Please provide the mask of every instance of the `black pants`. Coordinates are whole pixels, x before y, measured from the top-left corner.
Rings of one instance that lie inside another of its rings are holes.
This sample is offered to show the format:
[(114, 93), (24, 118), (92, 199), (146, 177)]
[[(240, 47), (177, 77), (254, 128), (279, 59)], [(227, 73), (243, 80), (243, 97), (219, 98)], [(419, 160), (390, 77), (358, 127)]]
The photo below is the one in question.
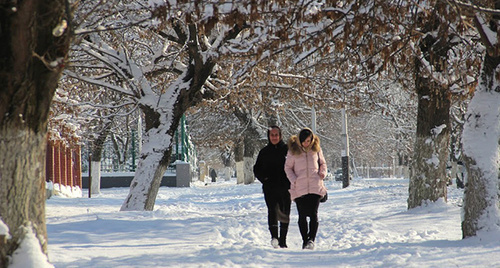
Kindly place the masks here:
[(272, 238), (278, 238), (278, 222), (280, 222), (281, 237), (286, 238), (286, 233), (288, 229), (290, 213), (291, 203), (290, 195), (287, 189), (280, 191), (264, 191), (264, 195), (266, 204), (268, 209), (268, 223), (269, 229), (271, 233)]
[[(320, 202), (321, 196), (316, 194), (308, 194), (295, 199), (297, 207), (298, 213), (298, 223), (300, 232), (304, 243), (310, 240), (314, 241), (316, 237), (317, 232), (319, 223), (318, 222), (318, 209)], [(309, 217), (309, 226), (307, 221), (307, 217)]]

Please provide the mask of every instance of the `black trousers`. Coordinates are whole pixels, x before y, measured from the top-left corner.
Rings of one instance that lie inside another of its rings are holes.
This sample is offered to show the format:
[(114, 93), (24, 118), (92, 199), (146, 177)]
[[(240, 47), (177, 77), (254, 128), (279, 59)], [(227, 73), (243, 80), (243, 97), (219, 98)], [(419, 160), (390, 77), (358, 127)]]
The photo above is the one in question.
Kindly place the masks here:
[[(318, 210), (320, 202), (321, 196), (316, 194), (308, 194), (295, 199), (297, 207), (298, 213), (298, 223), (300, 232), (304, 243), (305, 243), (309, 240), (315, 241), (316, 236), (319, 224), (318, 219)], [(309, 225), (307, 222), (307, 217), (309, 217)]]
[(291, 203), (290, 195), (288, 190), (282, 190), (278, 191), (264, 191), (264, 196), (267, 208), (268, 208), (268, 223), (269, 229), (271, 233), (272, 238), (278, 238), (278, 221), (280, 224), (281, 234), (286, 237), (286, 232), (288, 228), (290, 215)]

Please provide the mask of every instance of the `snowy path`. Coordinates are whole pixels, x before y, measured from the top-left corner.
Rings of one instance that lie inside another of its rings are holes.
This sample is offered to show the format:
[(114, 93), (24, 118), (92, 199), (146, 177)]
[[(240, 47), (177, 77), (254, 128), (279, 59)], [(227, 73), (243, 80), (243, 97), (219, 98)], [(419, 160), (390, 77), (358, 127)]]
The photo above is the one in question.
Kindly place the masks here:
[(90, 199), (53, 197), (47, 201), (47, 227), (49, 235), (49, 258), (56, 267), (275, 267), (434, 267), (476, 267), (485, 264), (500, 267), (500, 242), (490, 242), (483, 245), (474, 240), (461, 240), (459, 205), (462, 193), (453, 186), (449, 187), (448, 203), (438, 202), (430, 206), (407, 211), (406, 204), (408, 181), (404, 179), (367, 179), (353, 181), (350, 187), (341, 190), (341, 182), (328, 181), (329, 200), (320, 206), (320, 223), (315, 251), (302, 250), (295, 204), (293, 204), (288, 242), (289, 249), (273, 249), (270, 245), (270, 237), (267, 227), (267, 214), (260, 183), (249, 185), (235, 185), (234, 180), (206, 185), (197, 184), (189, 188), (160, 188), (154, 212), (118, 212), (121, 205), (129, 189), (104, 189), (100, 196)]

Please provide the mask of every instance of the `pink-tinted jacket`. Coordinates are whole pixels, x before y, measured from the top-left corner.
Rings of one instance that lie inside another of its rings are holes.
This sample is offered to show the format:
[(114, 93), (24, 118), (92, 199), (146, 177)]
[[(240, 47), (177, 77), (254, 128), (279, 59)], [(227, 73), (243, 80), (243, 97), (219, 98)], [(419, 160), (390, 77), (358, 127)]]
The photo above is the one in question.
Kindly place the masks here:
[(289, 149), (285, 164), (285, 171), (291, 183), (290, 189), (291, 199), (293, 200), (301, 196), (308, 194), (317, 194), (323, 197), (327, 191), (323, 181), (327, 173), (327, 167), (326, 162), (319, 144), (319, 139), (315, 134), (313, 137), (311, 149), (307, 152), (304, 151), (301, 146), (297, 136), (292, 136), (288, 143)]

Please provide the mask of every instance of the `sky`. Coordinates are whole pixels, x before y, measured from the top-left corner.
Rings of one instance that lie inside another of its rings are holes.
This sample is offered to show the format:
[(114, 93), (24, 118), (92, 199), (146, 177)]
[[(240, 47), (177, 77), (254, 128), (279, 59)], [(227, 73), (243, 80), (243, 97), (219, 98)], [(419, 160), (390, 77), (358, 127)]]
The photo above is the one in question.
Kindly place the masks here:
[[(329, 192), (329, 201), (321, 204), (319, 210), (320, 223), (315, 250), (303, 250), (297, 223), (297, 208), (293, 202), (287, 249), (274, 249), (270, 243), (270, 236), (267, 226), (267, 211), (259, 181), (249, 185), (237, 185), (235, 177), (228, 181), (220, 180), (214, 183), (193, 182), (190, 187), (178, 188), (160, 187), (154, 211), (118, 211), (128, 193), (128, 188), (101, 189), (101, 194), (88, 198), (88, 190), (77, 191), (70, 197), (62, 195), (52, 196), (46, 203), (49, 263), (38, 267), (259, 267), (500, 267), (500, 235), (495, 233), (482, 234), (468, 239), (462, 239), (460, 223), (463, 191), (452, 185), (448, 187), (448, 202), (442, 200), (407, 211), (408, 178), (355, 178), (347, 188), (342, 188), (342, 182), (331, 180), (325, 182)], [(24, 253), (37, 245), (25, 242), (19, 254), (25, 258), (14, 258), (14, 267), (29, 267), (29, 263), (41, 262), (35, 258), (25, 259), (28, 254)]]

